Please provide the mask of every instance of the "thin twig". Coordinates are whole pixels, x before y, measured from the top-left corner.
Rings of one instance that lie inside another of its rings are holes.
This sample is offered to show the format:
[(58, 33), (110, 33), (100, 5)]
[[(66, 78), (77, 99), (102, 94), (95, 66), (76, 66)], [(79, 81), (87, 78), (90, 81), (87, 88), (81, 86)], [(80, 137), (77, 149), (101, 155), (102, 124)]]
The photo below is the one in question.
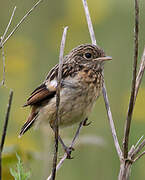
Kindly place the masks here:
[(135, 30), (134, 39), (135, 37), (134, 42), (134, 56), (133, 73), (132, 86), (130, 100), (128, 110), (127, 116), (125, 124), (124, 132), (123, 145), (123, 154), (124, 158), (127, 158), (128, 154), (129, 135), (130, 131), (132, 117), (134, 106), (135, 93), (136, 83), (137, 66), (138, 52), (138, 42), (139, 26), (139, 9), (138, 0), (135, 0)]
[(3, 35), (0, 39), (0, 50), (2, 47), (2, 53), (3, 67), (3, 78), (1, 84), (0, 82), (0, 86), (5, 84), (5, 60), (4, 49), (4, 45), (3, 41), (6, 35), (11, 24), (12, 20), (14, 16), (14, 14), (16, 10), (16, 5), (14, 8), (11, 16), (8, 24)]
[(117, 153), (118, 153), (118, 156), (121, 161), (122, 158), (122, 153), (118, 140), (114, 124), (111, 111), (108, 98), (107, 93), (106, 87), (105, 86), (105, 82), (104, 82), (102, 91), (104, 99), (105, 105), (107, 112), (107, 114), (111, 130), (113, 138)]
[(140, 143), (133, 153), (132, 155), (132, 159), (134, 159), (136, 156), (142, 149), (145, 145), (145, 139), (141, 142), (143, 143)]
[[(26, 13), (15, 27), (7, 37), (3, 42), (3, 46), (7, 41), (14, 33), (23, 22), (27, 17), (27, 16), (31, 14), (31, 12), (44, 0), (40, 0), (36, 3), (35, 3), (33, 7)], [(1, 46), (0, 48), (1, 50)]]
[(134, 162), (135, 162), (142, 157), (145, 153), (145, 151), (143, 151), (135, 160), (134, 158)]
[(57, 161), (58, 147), (58, 141), (59, 129), (58, 122), (60, 122), (59, 108), (60, 100), (60, 90), (62, 77), (62, 73), (63, 59), (64, 50), (66, 37), (68, 27), (65, 27), (63, 32), (61, 44), (60, 48), (59, 63), (58, 75), (57, 82), (56, 100), (56, 119), (54, 124), (55, 140), (55, 147), (53, 161), (52, 175), (51, 180), (55, 180), (56, 172)]
[[(140, 66), (136, 80), (135, 96), (134, 103), (135, 104), (136, 99), (139, 89), (143, 76), (145, 69), (145, 47), (143, 53), (141, 60)], [(140, 143), (139, 147), (138, 145), (140, 141), (141, 141), (144, 136), (142, 136), (138, 141), (135, 146), (136, 150), (132, 153), (132, 158), (136, 158), (135, 157), (142, 149), (145, 145), (145, 140)]]
[[(73, 147), (75, 143), (77, 138), (79, 135), (80, 131), (83, 126), (83, 122), (85, 121), (82, 121), (79, 125), (79, 126), (72, 141), (70, 147)], [(61, 159), (57, 165), (56, 170), (56, 171), (60, 169), (63, 163), (66, 159), (67, 158), (67, 154), (65, 153), (63, 157)], [(47, 179), (48, 180), (50, 180), (52, 177), (52, 172)]]
[(4, 125), (3, 129), (2, 134), (0, 145), (0, 180), (2, 180), (2, 153), (5, 141), (5, 139), (7, 131), (8, 123), (10, 112), (12, 101), (13, 96), (13, 92), (11, 89), (10, 91), (8, 103), (7, 110), (5, 118)]
[[(57, 171), (58, 171), (67, 157), (67, 156), (66, 152), (63, 157), (62, 159), (61, 157), (61, 159), (57, 165), (56, 170)], [(52, 176), (52, 172), (47, 179), (47, 180), (51, 180)]]
[(145, 46), (144, 48), (143, 55), (142, 56), (140, 66), (136, 80), (135, 96), (135, 98), (134, 102), (135, 102), (138, 92), (142, 79), (143, 75), (144, 75), (145, 67)]
[(11, 16), (8, 24), (2, 37), (2, 41), (3, 41), (6, 35), (11, 24), (13, 18), (16, 10), (16, 5), (14, 8)]
[(11, 24), (12, 20), (14, 16), (15, 10), (16, 12), (16, 7), (14, 7), (14, 9), (12, 13), (11, 17), (8, 24), (2, 37), (1, 38), (0, 45), (0, 49), (2, 49), (3, 65), (3, 79), (0, 85), (4, 85), (5, 83), (5, 63), (4, 48), (3, 50), (4, 45), (7, 41), (14, 33), (26, 18), (40, 3), (44, 0), (40, 0), (35, 4), (34, 5), (23, 17), (11, 32), (7, 37), (6, 39), (5, 37), (7, 32)]
[(88, 27), (90, 35), (92, 43), (92, 44), (97, 45), (97, 44), (94, 31), (93, 28), (93, 27), (90, 15), (87, 3), (87, 0), (82, 0), (85, 12), (87, 22), (89, 29)]
[(137, 148), (137, 147), (141, 141), (143, 139), (144, 135), (142, 135), (137, 142), (134, 147)]
[(2, 41), (2, 36), (0, 39), (0, 47), (2, 47), (2, 53), (3, 67), (3, 76), (2, 80), (0, 84), (0, 86), (5, 85), (5, 58), (4, 49)]
[[(140, 66), (136, 80), (135, 96), (134, 103), (135, 104), (136, 99), (138, 92), (142, 79), (144, 73), (145, 67), (145, 47), (143, 53), (141, 60)], [(132, 159), (134, 159), (136, 156), (142, 149), (145, 145), (145, 140), (143, 140), (140, 144), (140, 142), (143, 138), (145, 136), (141, 136), (141, 137), (138, 141), (134, 147), (135, 148), (131, 154), (129, 153)]]
[[(120, 159), (122, 158), (122, 153), (118, 140), (114, 124), (111, 111), (108, 98), (107, 93), (107, 91), (105, 85), (105, 81), (103, 87), (103, 89), (102, 90), (105, 103), (108, 117), (109, 122), (113, 138), (116, 149), (117, 152)], [(93, 28), (90, 16), (89, 11), (87, 4), (87, 1), (86, 0), (82, 0), (83, 3), (86, 16), (87, 24), (88, 22), (88, 28), (90, 33), (91, 41), (92, 39), (92, 44), (98, 45), (96, 43), (96, 41), (95, 34)]]

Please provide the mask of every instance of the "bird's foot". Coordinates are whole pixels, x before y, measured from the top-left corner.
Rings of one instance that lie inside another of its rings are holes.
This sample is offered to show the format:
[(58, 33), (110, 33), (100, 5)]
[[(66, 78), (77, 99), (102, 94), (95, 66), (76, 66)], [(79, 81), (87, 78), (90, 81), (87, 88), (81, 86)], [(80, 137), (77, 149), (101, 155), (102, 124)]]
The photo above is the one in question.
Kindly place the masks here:
[(90, 122), (92, 121), (88, 122), (88, 118), (86, 118), (83, 123), (83, 126), (88, 126), (93, 122)]
[(73, 159), (73, 157), (71, 155), (72, 151), (74, 151), (74, 148), (72, 147), (67, 147), (66, 145), (65, 149), (64, 149), (67, 155), (67, 159)]

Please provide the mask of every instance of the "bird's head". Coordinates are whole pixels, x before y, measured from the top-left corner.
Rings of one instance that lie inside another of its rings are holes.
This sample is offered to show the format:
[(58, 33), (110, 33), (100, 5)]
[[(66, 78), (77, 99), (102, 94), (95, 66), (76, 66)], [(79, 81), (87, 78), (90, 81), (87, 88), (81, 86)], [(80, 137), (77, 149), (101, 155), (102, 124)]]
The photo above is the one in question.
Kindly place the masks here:
[(108, 56), (106, 56), (104, 50), (95, 45), (89, 44), (85, 44), (81, 45), (73, 49), (67, 56), (67, 61), (73, 62), (77, 64), (80, 64), (90, 66), (94, 66), (94, 65), (98, 68), (103, 68), (104, 62), (111, 60), (112, 60), (112, 57)]

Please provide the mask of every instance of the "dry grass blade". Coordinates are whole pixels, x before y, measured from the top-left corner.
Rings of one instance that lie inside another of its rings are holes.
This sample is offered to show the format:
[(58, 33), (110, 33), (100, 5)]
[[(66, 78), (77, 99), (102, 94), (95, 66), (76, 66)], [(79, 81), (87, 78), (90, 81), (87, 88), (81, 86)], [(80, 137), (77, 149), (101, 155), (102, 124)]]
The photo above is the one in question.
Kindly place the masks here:
[(7, 26), (3, 35), (0, 39), (0, 49), (2, 49), (2, 53), (3, 65), (3, 78), (1, 83), (0, 86), (5, 84), (5, 59), (4, 50), (3, 41), (10, 26), (13, 18), (14, 16), (15, 10), (16, 12), (16, 7), (14, 7), (14, 9), (12, 13), (11, 17)]
[(11, 24), (13, 18), (16, 10), (16, 6), (15, 6), (11, 16), (8, 24), (2, 37), (2, 41), (3, 41), (6, 35)]
[(67, 31), (68, 27), (65, 27), (64, 30), (62, 37), (61, 45), (60, 48), (59, 63), (58, 75), (57, 84), (56, 99), (56, 118), (54, 127), (55, 137), (55, 149), (54, 153), (53, 162), (52, 175), (51, 180), (55, 180), (56, 172), (57, 161), (58, 147), (58, 142), (59, 128), (58, 123), (60, 120), (59, 112), (60, 96), (60, 90), (61, 84), (62, 74), (63, 58), (65, 43)]
[(20, 21), (15, 27), (12, 31), (7, 37), (6, 39), (5, 37), (6, 35), (10, 26), (16, 10), (16, 7), (14, 7), (14, 9), (12, 13), (11, 17), (8, 24), (2, 37), (1, 36), (0, 45), (0, 49), (2, 49), (3, 66), (3, 77), (2, 81), (0, 85), (4, 85), (5, 83), (5, 62), (4, 49), (4, 45), (7, 41), (14, 33), (26, 18), (43, 0), (40, 0), (26, 13)]
[[(3, 42), (3, 46), (7, 41), (15, 32), (18, 28), (23, 22), (27, 17), (27, 16), (31, 14), (31, 12), (44, 0), (40, 0), (35, 4), (34, 5), (23, 17), (15, 27), (12, 31)], [(0, 46), (0, 48), (1, 48), (1, 47)]]
[(93, 27), (90, 15), (88, 7), (87, 2), (86, 0), (82, 0), (84, 8), (87, 21), (89, 29), (91, 39), (92, 43), (93, 44), (97, 45), (97, 44), (94, 31), (93, 28)]
[(128, 154), (128, 150), (129, 136), (131, 123), (132, 117), (134, 106), (135, 95), (136, 81), (137, 67), (138, 51), (138, 42), (139, 26), (139, 9), (138, 0), (135, 0), (135, 30), (134, 39), (135, 37), (134, 42), (134, 56), (133, 73), (132, 86), (130, 100), (128, 110), (126, 121), (125, 123), (123, 143), (123, 154), (124, 158), (127, 158)]
[(7, 110), (5, 118), (4, 125), (3, 129), (2, 134), (0, 145), (0, 179), (2, 179), (2, 153), (4, 145), (6, 135), (7, 131), (8, 123), (10, 112), (12, 101), (13, 96), (13, 92), (11, 89), (10, 92), (8, 104)]
[(138, 146), (133, 153), (132, 158), (133, 160), (136, 156), (142, 149), (145, 145), (145, 138)]
[[(109, 122), (113, 138), (116, 149), (117, 152), (120, 159), (122, 158), (122, 153), (118, 140), (114, 124), (112, 116), (111, 109), (109, 103), (108, 97), (107, 95), (107, 91), (105, 85), (105, 84), (104, 82), (103, 90), (102, 90), (105, 103), (108, 117)], [(87, 24), (88, 22), (88, 28), (90, 33), (91, 41), (92, 39), (92, 44), (98, 45), (96, 43), (96, 41), (95, 34), (93, 28), (90, 16), (89, 10), (87, 5), (87, 1), (86, 0), (82, 0), (83, 3), (86, 16)]]
[(105, 105), (107, 112), (108, 119), (109, 121), (112, 134), (113, 138), (117, 153), (118, 153), (118, 157), (119, 157), (121, 161), (122, 157), (122, 153), (118, 140), (114, 124), (111, 111), (108, 98), (107, 93), (106, 86), (105, 88), (105, 83), (104, 83), (102, 91), (104, 99)]
[(4, 49), (2, 41), (2, 37), (0, 40), (0, 46), (2, 49), (2, 53), (3, 67), (3, 76), (2, 80), (0, 84), (0, 86), (5, 85), (5, 58)]
[[(62, 159), (61, 157), (61, 159), (58, 164), (57, 163), (56, 171), (59, 170), (63, 163), (67, 157), (67, 156), (66, 152), (63, 157)], [(52, 176), (52, 172), (47, 179), (47, 180), (51, 180)]]

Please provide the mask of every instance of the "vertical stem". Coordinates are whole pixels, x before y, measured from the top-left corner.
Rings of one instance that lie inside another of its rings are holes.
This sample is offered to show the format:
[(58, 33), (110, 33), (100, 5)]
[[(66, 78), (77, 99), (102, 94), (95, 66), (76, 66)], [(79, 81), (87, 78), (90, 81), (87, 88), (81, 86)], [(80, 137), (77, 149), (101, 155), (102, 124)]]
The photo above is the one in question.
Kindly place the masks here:
[(122, 153), (119, 143), (117, 136), (115, 127), (111, 111), (108, 98), (107, 94), (106, 85), (105, 87), (105, 82), (104, 82), (102, 91), (104, 99), (106, 109), (109, 122), (111, 131), (112, 133), (112, 135), (114, 142), (115, 147), (118, 154), (119, 159), (121, 160), (122, 158)]
[(2, 153), (4, 145), (6, 135), (7, 131), (9, 116), (11, 107), (13, 95), (13, 91), (11, 89), (10, 92), (8, 104), (7, 110), (5, 118), (4, 125), (3, 129), (2, 134), (0, 145), (0, 180), (2, 180)]
[(132, 84), (130, 100), (128, 110), (126, 121), (125, 123), (123, 143), (123, 152), (124, 158), (127, 158), (128, 154), (129, 135), (130, 131), (132, 117), (134, 106), (135, 95), (136, 81), (137, 67), (138, 51), (138, 41), (139, 25), (139, 9), (138, 0), (135, 0), (135, 26), (134, 43), (134, 58), (133, 71), (133, 75)]
[(58, 144), (59, 128), (58, 124), (60, 121), (59, 111), (60, 97), (60, 91), (61, 85), (62, 73), (63, 59), (63, 55), (65, 43), (67, 30), (68, 27), (65, 27), (64, 30), (62, 37), (61, 45), (60, 47), (59, 64), (58, 73), (57, 82), (56, 99), (56, 118), (54, 124), (55, 140), (55, 147), (53, 161), (52, 176), (51, 180), (55, 180), (56, 172), (57, 160), (58, 148)]
[[(112, 134), (112, 135), (114, 142), (115, 147), (118, 154), (119, 159), (123, 158), (122, 157), (122, 153), (119, 143), (117, 136), (117, 135), (114, 123), (112, 116), (111, 109), (109, 103), (108, 97), (107, 95), (107, 91), (105, 86), (105, 82), (104, 82), (102, 91), (104, 99), (106, 109), (109, 122)], [(92, 43), (93, 44), (97, 46), (97, 44), (94, 31), (90, 15), (87, 3), (87, 0), (82, 0), (83, 4), (86, 17), (87, 22), (90, 35)]]
[(127, 161), (128, 162), (123, 161), (125, 162), (122, 162), (120, 166), (120, 170), (118, 178), (118, 180), (129, 180), (130, 173), (131, 169), (131, 164), (132, 166), (131, 162)]
[(97, 44), (94, 31), (91, 19), (88, 7), (87, 2), (87, 0), (82, 0), (82, 2), (84, 7), (86, 18), (88, 24), (88, 28), (89, 30), (90, 36), (92, 43), (92, 44), (97, 45)]

